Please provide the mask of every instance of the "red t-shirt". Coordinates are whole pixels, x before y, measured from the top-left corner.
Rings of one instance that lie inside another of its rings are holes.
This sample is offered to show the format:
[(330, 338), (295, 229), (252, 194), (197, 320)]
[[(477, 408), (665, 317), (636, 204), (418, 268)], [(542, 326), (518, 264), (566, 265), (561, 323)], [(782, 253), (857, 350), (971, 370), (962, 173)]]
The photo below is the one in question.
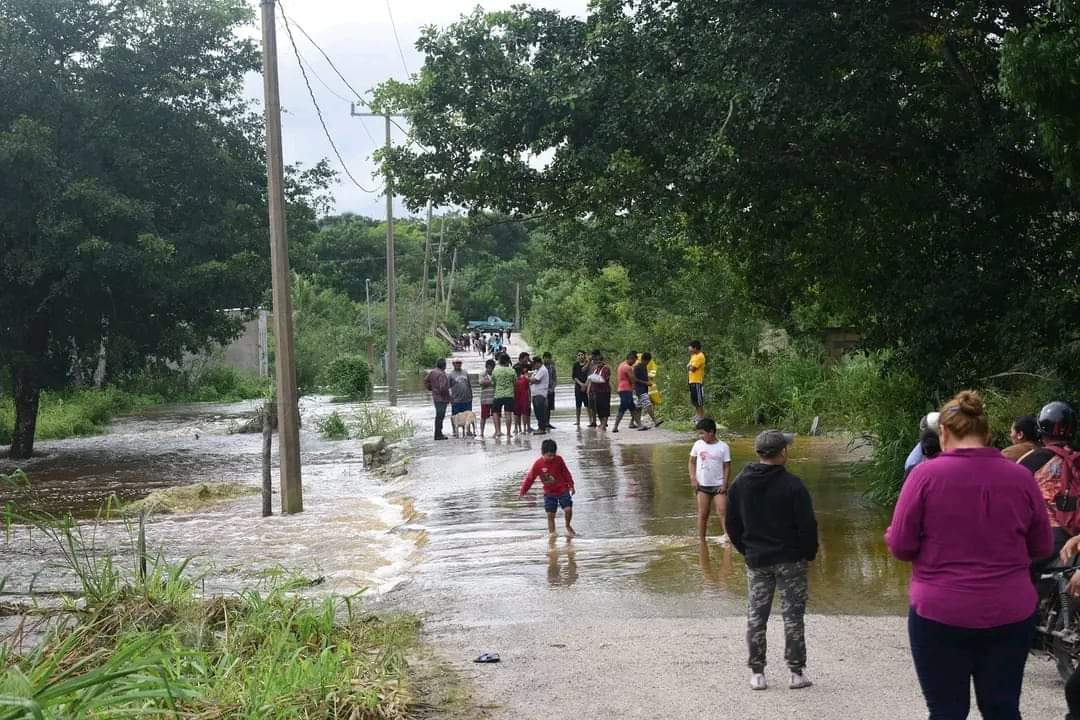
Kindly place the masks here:
[(537, 459), (526, 476), (519, 490), (519, 495), (525, 495), (537, 479), (541, 480), (545, 496), (560, 496), (574, 490), (574, 482), (570, 472), (561, 456), (557, 455), (549, 461), (542, 456)]
[(617, 388), (619, 392), (633, 391), (633, 368), (626, 360), (617, 367), (617, 377), (618, 383)]

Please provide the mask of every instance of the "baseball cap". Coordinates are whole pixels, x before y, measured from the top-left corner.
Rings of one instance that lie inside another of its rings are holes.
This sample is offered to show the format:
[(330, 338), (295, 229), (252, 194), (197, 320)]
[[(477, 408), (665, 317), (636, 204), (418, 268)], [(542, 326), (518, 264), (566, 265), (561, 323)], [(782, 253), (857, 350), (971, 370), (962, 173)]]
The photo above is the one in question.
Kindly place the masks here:
[(762, 432), (756, 437), (754, 445), (755, 451), (759, 456), (766, 457), (773, 457), (777, 455), (788, 445), (795, 439), (795, 434), (776, 430), (767, 430)]

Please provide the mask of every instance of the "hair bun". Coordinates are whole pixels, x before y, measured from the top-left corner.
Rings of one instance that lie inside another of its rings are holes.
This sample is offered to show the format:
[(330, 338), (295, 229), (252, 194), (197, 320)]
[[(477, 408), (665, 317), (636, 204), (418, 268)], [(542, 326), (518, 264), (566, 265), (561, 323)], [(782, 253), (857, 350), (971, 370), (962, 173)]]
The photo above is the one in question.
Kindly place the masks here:
[(955, 398), (959, 411), (966, 415), (977, 417), (985, 414), (985, 410), (984, 403), (980, 395), (974, 391), (966, 390), (957, 394)]

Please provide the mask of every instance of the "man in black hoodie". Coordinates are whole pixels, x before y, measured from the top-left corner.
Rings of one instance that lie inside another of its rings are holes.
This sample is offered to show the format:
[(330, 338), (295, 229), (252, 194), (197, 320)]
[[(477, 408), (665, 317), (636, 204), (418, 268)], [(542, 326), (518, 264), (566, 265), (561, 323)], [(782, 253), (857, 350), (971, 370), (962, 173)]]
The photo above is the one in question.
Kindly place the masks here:
[(817, 526), (809, 493), (800, 479), (786, 470), (787, 447), (795, 436), (770, 429), (759, 434), (754, 443), (759, 462), (748, 464), (729, 489), (726, 522), (728, 536), (737, 550), (745, 556), (748, 580), (748, 631), (749, 665), (752, 671), (751, 689), (764, 690), (768, 687), (764, 672), (766, 662), (766, 629), (776, 588), (780, 587), (782, 611), (785, 629), (785, 660), (791, 672), (790, 688), (799, 689), (812, 685), (805, 672), (806, 654), (804, 627), (805, 608), (808, 597), (807, 564), (815, 558), (818, 547)]

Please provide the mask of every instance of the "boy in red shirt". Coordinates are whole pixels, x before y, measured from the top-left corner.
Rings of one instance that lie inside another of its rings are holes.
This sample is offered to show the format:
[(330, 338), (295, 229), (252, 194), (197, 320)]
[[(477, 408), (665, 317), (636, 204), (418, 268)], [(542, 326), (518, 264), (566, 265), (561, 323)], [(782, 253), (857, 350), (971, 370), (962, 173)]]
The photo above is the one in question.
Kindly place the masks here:
[(563, 508), (567, 537), (574, 537), (576, 534), (571, 525), (573, 513), (573, 503), (572, 496), (575, 492), (574, 482), (572, 476), (563, 459), (557, 453), (557, 446), (554, 440), (546, 439), (541, 446), (541, 457), (537, 459), (526, 476), (519, 490), (519, 496), (524, 497), (538, 477), (542, 482), (549, 535), (555, 535), (555, 517), (559, 507)]

